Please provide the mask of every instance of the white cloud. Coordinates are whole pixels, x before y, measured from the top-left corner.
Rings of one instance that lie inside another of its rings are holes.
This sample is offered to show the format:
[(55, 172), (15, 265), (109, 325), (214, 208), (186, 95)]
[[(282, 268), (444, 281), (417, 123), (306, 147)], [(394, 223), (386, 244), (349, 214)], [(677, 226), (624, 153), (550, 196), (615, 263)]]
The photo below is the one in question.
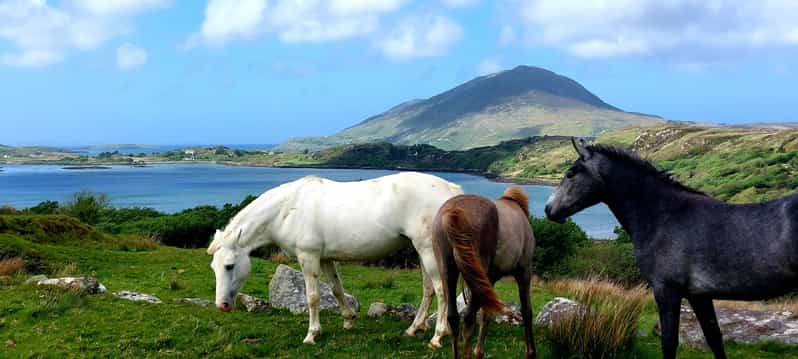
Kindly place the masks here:
[(467, 7), (475, 5), (480, 2), (478, 1), (480, 0), (441, 0), (442, 3), (446, 6), (452, 8), (460, 8)]
[(327, 42), (352, 38), (374, 33), (378, 27), (381, 16), (398, 10), (407, 0), (278, 0), (268, 3), (264, 0), (209, 0), (205, 12), (205, 16), (200, 32), (189, 37), (183, 47), (189, 48), (201, 43), (220, 45), (231, 39), (240, 38), (248, 38), (264, 33), (274, 33), (282, 42), (293, 43)]
[(148, 54), (145, 49), (129, 43), (125, 43), (117, 49), (117, 66), (119, 69), (126, 70), (137, 68), (143, 66), (148, 60)]
[(671, 1), (644, 0), (508, 0), (504, 3), (518, 18), (532, 39), (536, 42), (560, 48), (575, 56), (585, 58), (603, 58), (629, 56), (657, 56), (684, 62), (702, 62), (768, 47), (798, 46), (798, 2), (791, 0), (752, 1), (744, 0), (708, 1), (675, 0)]
[(492, 58), (487, 58), (480, 62), (477, 66), (477, 75), (486, 75), (495, 73), (501, 71), (503, 68), (501, 64), (501, 59), (496, 57), (490, 57)]
[(432, 16), (408, 17), (397, 23), (392, 30), (376, 42), (376, 47), (387, 57), (394, 60), (407, 60), (416, 58), (440, 56), (446, 53), (462, 36), (463, 31), (460, 25), (446, 17), (434, 15)]
[(71, 51), (82, 51), (96, 49), (109, 39), (124, 32), (127, 28), (126, 24), (137, 14), (158, 7), (168, 5), (170, 0), (63, 0), (55, 6), (44, 0), (0, 0), (0, 42), (4, 41), (11, 44), (12, 50), (0, 53), (0, 64), (4, 65), (33, 67), (44, 66), (59, 62)]
[(112, 15), (132, 15), (154, 8), (165, 6), (171, 3), (171, 0), (72, 0), (76, 7), (87, 12), (94, 14), (107, 16)]

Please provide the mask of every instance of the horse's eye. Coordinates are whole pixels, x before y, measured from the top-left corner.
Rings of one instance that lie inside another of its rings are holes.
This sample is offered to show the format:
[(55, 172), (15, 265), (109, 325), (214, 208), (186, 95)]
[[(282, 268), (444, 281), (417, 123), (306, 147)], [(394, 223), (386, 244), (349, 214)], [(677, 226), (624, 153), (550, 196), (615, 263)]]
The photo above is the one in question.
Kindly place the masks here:
[(228, 271), (231, 271), (234, 267), (234, 265), (232, 264), (227, 264), (229, 265), (225, 265), (225, 269)]
[(566, 172), (566, 176), (567, 178), (571, 178), (575, 176), (576, 172), (576, 171), (572, 169)]

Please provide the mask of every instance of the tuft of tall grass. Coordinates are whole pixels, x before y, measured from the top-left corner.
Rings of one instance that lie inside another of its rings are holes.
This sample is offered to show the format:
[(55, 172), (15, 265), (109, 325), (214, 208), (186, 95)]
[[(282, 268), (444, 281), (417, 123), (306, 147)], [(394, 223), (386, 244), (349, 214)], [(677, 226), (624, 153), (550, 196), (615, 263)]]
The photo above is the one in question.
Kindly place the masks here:
[(0, 260), (0, 276), (9, 276), (14, 274), (21, 270), (24, 264), (21, 257), (16, 257), (7, 259)]
[(585, 280), (563, 280), (550, 284), (550, 287), (557, 288), (573, 293), (576, 301), (582, 305), (575, 310), (554, 314), (549, 330), (549, 335), (552, 346), (558, 357), (569, 358), (591, 358), (595, 359), (627, 357), (633, 357), (633, 344), (638, 332), (638, 319), (650, 301), (648, 291), (642, 286), (626, 289), (618, 283), (592, 278)]

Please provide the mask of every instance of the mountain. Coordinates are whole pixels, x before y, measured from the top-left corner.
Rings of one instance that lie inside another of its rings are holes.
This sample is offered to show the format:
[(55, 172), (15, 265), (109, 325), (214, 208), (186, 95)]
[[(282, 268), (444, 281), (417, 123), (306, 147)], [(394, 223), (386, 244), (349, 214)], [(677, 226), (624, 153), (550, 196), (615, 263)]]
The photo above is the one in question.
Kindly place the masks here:
[(287, 141), (279, 147), (284, 150), (318, 149), (340, 144), (386, 141), (397, 144), (430, 144), (443, 149), (463, 149), (496, 144), (504, 140), (539, 135), (563, 135), (596, 136), (608, 130), (629, 126), (659, 123), (664, 120), (656, 116), (624, 111), (605, 102), (572, 79), (538, 67), (519, 66), (513, 69), (475, 78), (452, 89), (427, 99), (407, 101), (331, 136), (295, 138)]

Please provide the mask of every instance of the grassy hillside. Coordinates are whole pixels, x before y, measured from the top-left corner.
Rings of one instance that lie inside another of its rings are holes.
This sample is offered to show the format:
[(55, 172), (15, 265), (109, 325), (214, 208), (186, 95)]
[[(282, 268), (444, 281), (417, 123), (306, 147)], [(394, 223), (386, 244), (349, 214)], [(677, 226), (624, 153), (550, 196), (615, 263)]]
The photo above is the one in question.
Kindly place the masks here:
[[(369, 303), (377, 300), (395, 304), (402, 302), (418, 303), (420, 296), (420, 276), (417, 270), (392, 270), (348, 264), (340, 265), (344, 286), (360, 300), (361, 310), (354, 329), (344, 332), (339, 316), (325, 312), (321, 314), (323, 333), (315, 347), (301, 344), (307, 325), (307, 317), (273, 309), (249, 314), (239, 308), (230, 313), (222, 313), (215, 309), (174, 302), (176, 298), (190, 297), (213, 298), (214, 278), (208, 266), (210, 259), (203, 249), (182, 249), (144, 245), (135, 248), (113, 236), (105, 237), (87, 226), (78, 226), (57, 216), (0, 216), (3, 224), (0, 236), (0, 249), (18, 245), (36, 253), (50, 268), (45, 273), (59, 272), (64, 275), (94, 275), (111, 291), (131, 290), (154, 294), (164, 301), (159, 305), (144, 304), (118, 299), (109, 294), (87, 295), (70, 291), (41, 288), (24, 284), (25, 274), (0, 278), (0, 337), (4, 344), (0, 351), (2, 358), (82, 356), (118, 357), (292, 357), (364, 357), (391, 357), (396, 356), (438, 358), (449, 358), (448, 347), (434, 353), (425, 347), (431, 330), (416, 338), (404, 337), (402, 332), (410, 322), (390, 318), (370, 319), (365, 316)], [(522, 329), (516, 327), (491, 324), (487, 341), (488, 357), (517, 357), (523, 349)], [(788, 346), (768, 345), (727, 345), (730, 357), (771, 358), (798, 357), (798, 352)], [(255, 258), (251, 276), (243, 292), (267, 299), (268, 280), (278, 264)], [(658, 339), (650, 334), (656, 315), (650, 304), (640, 321), (645, 334), (634, 347), (635, 357), (660, 358)], [(568, 295), (537, 284), (533, 289), (533, 307), (536, 311), (555, 295)], [(542, 358), (554, 358), (545, 331), (537, 327), (536, 334)], [(505, 301), (514, 301), (517, 296), (514, 283), (503, 281), (498, 283), (498, 293)], [(682, 347), (681, 358), (710, 358), (711, 354)], [(50, 236), (61, 233), (80, 234), (79, 238), (49, 240)]]

